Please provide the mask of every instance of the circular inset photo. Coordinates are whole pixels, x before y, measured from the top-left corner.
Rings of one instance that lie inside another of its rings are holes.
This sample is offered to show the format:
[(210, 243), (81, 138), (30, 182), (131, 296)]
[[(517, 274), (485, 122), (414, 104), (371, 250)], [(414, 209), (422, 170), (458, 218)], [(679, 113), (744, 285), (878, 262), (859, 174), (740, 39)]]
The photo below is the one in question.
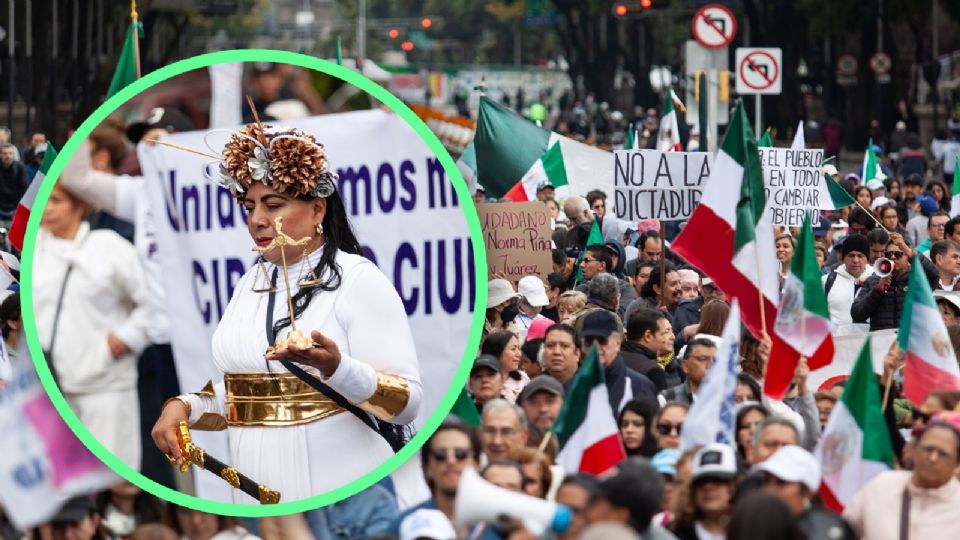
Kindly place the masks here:
[(302, 55), (270, 51), (228, 51), (179, 62), (150, 74), (109, 100), (77, 129), (50, 170), (32, 211), (24, 251), (24, 319), (28, 340), (45, 386), (66, 422), (93, 452), (132, 483), (183, 506), (232, 515), (273, 515), (337, 501), (377, 482), (411, 456), (445, 416), (462, 389), (480, 339), (486, 280), (480, 228), (470, 195), (449, 155), (423, 122), (389, 92), (352, 70)]

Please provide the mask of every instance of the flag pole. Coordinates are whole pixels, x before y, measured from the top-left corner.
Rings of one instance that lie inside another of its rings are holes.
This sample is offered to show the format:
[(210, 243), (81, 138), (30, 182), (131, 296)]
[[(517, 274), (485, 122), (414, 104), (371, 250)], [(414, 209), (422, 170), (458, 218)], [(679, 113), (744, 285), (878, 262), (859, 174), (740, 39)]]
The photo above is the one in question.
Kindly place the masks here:
[(762, 275), (760, 259), (760, 250), (757, 248), (755, 258), (756, 266), (758, 274), (757, 278), (758, 286), (758, 296), (761, 319), (762, 340), (768, 337), (767, 325), (765, 315), (765, 308), (764, 297), (762, 287)]
[(131, 0), (131, 15), (132, 26), (135, 63), (136, 75), (137, 79), (141, 78), (141, 66), (139, 46), (139, 34), (137, 26), (138, 24), (138, 15), (136, 5), (136, 0)]
[[(865, 208), (862, 204), (855, 200), (855, 204), (864, 211), (874, 220), (877, 225), (885, 230), (888, 230), (882, 224), (874, 215), (871, 211)], [(892, 230), (888, 232), (893, 232)]]

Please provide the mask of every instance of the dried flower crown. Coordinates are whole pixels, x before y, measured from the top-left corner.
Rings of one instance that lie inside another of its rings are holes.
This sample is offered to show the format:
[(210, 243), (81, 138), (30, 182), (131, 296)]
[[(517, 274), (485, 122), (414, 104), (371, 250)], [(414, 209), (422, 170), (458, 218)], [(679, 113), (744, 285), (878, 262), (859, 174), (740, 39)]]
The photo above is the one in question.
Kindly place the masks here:
[(259, 182), (277, 191), (296, 196), (328, 197), (334, 193), (338, 175), (331, 170), (322, 145), (313, 136), (292, 128), (254, 123), (245, 126), (238, 131), (212, 130), (203, 138), (209, 149), (207, 138), (211, 134), (225, 131), (231, 133), (230, 139), (224, 147), (220, 161), (218, 178), (209, 179), (229, 190), (237, 199), (252, 186), (254, 182)]

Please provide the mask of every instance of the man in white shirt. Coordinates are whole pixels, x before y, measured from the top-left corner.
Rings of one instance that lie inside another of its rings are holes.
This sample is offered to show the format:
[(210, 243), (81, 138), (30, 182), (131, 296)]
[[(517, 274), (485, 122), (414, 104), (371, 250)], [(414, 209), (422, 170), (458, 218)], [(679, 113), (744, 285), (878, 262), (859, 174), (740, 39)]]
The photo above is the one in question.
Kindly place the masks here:
[(851, 234), (845, 238), (840, 247), (842, 264), (822, 278), (829, 308), (831, 320), (838, 326), (852, 324), (851, 307), (860, 287), (873, 272), (873, 268), (868, 263), (868, 257), (870, 253), (870, 244), (866, 237), (858, 234)]
[(939, 271), (939, 283), (938, 288), (947, 291), (952, 291), (956, 289), (957, 282), (960, 277), (960, 244), (952, 240), (941, 240), (933, 244), (929, 252), (930, 258)]

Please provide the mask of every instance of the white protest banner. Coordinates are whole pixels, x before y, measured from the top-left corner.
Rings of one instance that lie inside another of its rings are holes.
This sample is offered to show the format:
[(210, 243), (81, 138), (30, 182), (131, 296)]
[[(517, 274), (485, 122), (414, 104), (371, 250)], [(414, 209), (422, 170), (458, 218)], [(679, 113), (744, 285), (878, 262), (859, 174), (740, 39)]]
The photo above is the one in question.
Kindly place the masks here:
[(614, 196), (616, 217), (630, 221), (637, 221), (645, 219), (655, 219), (663, 221), (680, 221), (689, 219), (701, 199), (703, 182), (710, 174), (713, 158), (708, 152), (664, 152), (652, 150), (619, 150), (614, 152)]
[[(794, 227), (801, 227), (808, 210), (833, 209), (832, 202), (820, 168), (823, 161), (823, 149), (801, 149), (761, 147), (759, 153), (766, 191), (767, 206), (772, 209), (771, 215), (773, 224)], [(820, 212), (812, 212), (812, 225), (819, 225)]]
[[(338, 187), (353, 226), (367, 256), (373, 260), (394, 285), (404, 303), (417, 348), (424, 394), (417, 425), (431, 415), (448, 389), (462, 357), (471, 326), (476, 277), (472, 245), (464, 215), (451, 182), (427, 145), (400, 117), (383, 111), (373, 110), (299, 119), (286, 124), (314, 135), (325, 148), (331, 164), (340, 176)], [(198, 391), (209, 379), (220, 380), (211, 357), (211, 337), (238, 280), (257, 260), (246, 227), (246, 213), (227, 191), (206, 181), (204, 173), (217, 176), (217, 166), (211, 159), (168, 147), (140, 144), (140, 159), (157, 222), (157, 236), (167, 288), (173, 350), (183, 391)], [(169, 135), (166, 142), (209, 152), (204, 143), (205, 131)], [(225, 437), (197, 432), (198, 444), (222, 459), (228, 458)], [(230, 135), (217, 133), (209, 136), (210, 145), (219, 150)], [(221, 498), (202, 491), (202, 498)]]
[(95, 457), (73, 433), (60, 416), (43, 389), (26, 348), (26, 342), (22, 340), (23, 346), (12, 359), (12, 377), (0, 395), (0, 463), (0, 505), (18, 530), (25, 530), (48, 521), (71, 496), (93, 492), (117, 483), (121, 479)]

